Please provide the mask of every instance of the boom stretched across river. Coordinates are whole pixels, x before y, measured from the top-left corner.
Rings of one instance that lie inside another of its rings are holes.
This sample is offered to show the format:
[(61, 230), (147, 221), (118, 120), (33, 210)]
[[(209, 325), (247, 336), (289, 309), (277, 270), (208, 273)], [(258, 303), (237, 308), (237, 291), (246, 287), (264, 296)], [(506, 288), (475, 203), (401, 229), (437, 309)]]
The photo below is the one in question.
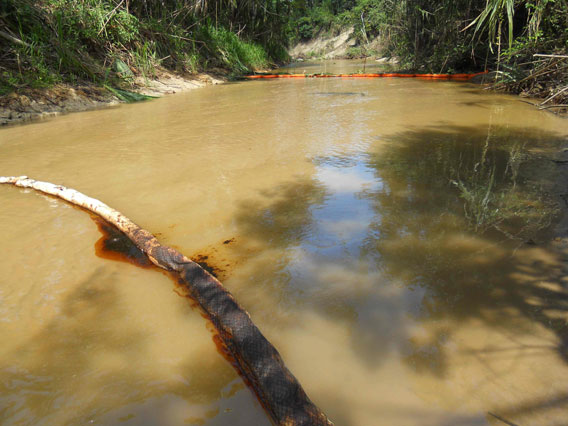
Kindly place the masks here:
[(467, 81), (477, 76), (487, 74), (488, 70), (483, 72), (470, 74), (471, 73), (453, 74), (419, 74), (397, 73), (369, 73), (337, 74), (264, 74), (257, 74), (245, 76), (246, 79), (266, 79), (289, 78), (412, 78), (438, 80), (446, 80)]

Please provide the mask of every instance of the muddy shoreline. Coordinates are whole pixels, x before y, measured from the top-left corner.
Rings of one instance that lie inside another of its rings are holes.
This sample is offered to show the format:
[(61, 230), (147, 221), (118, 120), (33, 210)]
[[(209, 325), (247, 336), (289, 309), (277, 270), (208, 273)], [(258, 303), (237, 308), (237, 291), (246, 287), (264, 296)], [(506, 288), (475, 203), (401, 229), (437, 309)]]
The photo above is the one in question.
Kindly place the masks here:
[[(76, 85), (64, 84), (59, 84), (50, 88), (42, 89), (26, 89), (0, 97), (0, 126), (4, 126), (18, 124), (45, 119), (63, 114), (85, 111), (113, 106), (124, 103), (109, 91), (103, 87), (93, 84), (80, 84)], [(140, 94), (158, 97), (222, 83), (227, 80), (221, 71), (214, 74), (201, 73), (194, 75), (178, 75), (162, 70), (152, 79), (146, 79), (140, 76), (135, 79), (133, 85), (129, 90)]]

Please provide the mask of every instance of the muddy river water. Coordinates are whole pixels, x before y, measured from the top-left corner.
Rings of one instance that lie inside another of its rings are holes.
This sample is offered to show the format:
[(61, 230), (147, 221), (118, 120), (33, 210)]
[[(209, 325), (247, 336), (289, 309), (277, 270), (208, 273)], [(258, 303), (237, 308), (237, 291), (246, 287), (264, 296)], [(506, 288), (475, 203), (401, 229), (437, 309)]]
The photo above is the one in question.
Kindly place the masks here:
[[(558, 171), (564, 166), (549, 159), (566, 145), (568, 122), (509, 96), (489, 93), (471, 84), (404, 79), (306, 79), (239, 82), (196, 90), (147, 102), (60, 117), (49, 121), (0, 129), (0, 175), (24, 175), (73, 187), (118, 209), (170, 246), (209, 263), (277, 349), (312, 399), (338, 426), (565, 425), (568, 418), (568, 282), (564, 251), (548, 242), (558, 221)], [(163, 273), (95, 256), (95, 244), (101, 235), (89, 215), (58, 200), (12, 187), (0, 187), (0, 423), (7, 425), (270, 425), (258, 402), (214, 344), (210, 327)], [(298, 64), (293, 72), (344, 71), (363, 64)]]

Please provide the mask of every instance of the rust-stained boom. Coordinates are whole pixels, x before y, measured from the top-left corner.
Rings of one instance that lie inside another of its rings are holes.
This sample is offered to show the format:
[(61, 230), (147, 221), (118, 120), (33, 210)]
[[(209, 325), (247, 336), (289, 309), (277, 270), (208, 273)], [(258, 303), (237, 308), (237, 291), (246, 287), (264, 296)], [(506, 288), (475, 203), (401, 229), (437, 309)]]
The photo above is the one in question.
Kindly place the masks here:
[(87, 196), (73, 189), (20, 176), (21, 177), (0, 177), (0, 184), (10, 184), (24, 188), (30, 188), (40, 192), (54, 196), (94, 213), (123, 232), (136, 246), (146, 254), (152, 263), (170, 272), (186, 287), (216, 328), (223, 343), (229, 351), (240, 371), (255, 393), (275, 424), (285, 426), (306, 425), (332, 425), (323, 412), (311, 402), (299, 383), (285, 365), (278, 352), (263, 335), (252, 321), (250, 316), (216, 278), (179, 252), (169, 247), (161, 245), (151, 233), (141, 228), (121, 213), (98, 200)]
[(267, 79), (306, 78), (411, 78), (431, 80), (443, 80), (464, 81), (468, 81), (477, 76), (486, 74), (489, 72), (485, 71), (484, 72), (474, 73), (446, 74), (426, 74), (390, 73), (365, 73), (343, 74), (289, 74), (285, 73), (279, 74), (257, 74), (244, 76), (247, 79)]

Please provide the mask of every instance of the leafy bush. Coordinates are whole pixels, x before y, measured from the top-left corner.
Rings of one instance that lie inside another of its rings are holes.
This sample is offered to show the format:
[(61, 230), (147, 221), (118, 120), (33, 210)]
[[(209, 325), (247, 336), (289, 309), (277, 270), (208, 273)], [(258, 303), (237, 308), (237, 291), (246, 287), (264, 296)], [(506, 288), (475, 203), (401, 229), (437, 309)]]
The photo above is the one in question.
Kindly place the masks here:
[(306, 40), (310, 39), (313, 35), (314, 25), (310, 17), (300, 17), (297, 22), (297, 31), (299, 39)]

